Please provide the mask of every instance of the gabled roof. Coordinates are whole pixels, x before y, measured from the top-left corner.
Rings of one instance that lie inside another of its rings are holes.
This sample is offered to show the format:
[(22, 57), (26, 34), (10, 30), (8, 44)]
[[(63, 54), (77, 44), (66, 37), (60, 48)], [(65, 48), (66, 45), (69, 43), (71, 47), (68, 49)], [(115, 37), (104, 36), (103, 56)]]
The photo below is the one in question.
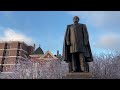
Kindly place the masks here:
[(44, 54), (43, 50), (40, 48), (40, 45), (34, 52), (33, 54)]
[(54, 59), (59, 59), (56, 57), (48, 50), (45, 54), (40, 57), (39, 59), (51, 59), (49, 58)]

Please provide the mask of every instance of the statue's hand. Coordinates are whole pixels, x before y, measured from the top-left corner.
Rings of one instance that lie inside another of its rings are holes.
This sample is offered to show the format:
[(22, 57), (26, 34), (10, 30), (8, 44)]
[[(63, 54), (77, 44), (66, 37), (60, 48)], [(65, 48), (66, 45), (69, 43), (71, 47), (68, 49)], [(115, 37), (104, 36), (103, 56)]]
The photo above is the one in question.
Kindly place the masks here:
[(66, 63), (67, 63), (71, 62), (67, 60)]
[(68, 43), (66, 44), (70, 46), (70, 42), (66, 42)]
[(66, 61), (66, 63), (69, 63), (71, 61)]

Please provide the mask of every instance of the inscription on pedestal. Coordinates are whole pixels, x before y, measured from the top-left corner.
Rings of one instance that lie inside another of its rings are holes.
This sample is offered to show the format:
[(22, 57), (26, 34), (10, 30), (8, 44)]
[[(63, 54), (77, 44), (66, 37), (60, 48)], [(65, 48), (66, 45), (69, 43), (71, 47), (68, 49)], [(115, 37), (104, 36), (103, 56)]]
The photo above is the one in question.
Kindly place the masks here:
[(94, 79), (95, 78), (93, 74), (89, 73), (68, 73), (67, 75), (62, 78), (65, 79)]

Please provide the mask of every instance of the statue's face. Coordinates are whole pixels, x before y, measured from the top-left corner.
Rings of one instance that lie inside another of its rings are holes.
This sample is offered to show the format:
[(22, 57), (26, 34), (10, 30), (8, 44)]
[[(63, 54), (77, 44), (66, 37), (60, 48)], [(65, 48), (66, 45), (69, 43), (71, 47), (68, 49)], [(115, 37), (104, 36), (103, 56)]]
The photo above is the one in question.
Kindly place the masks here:
[(79, 22), (79, 18), (78, 17), (74, 17), (73, 20), (73, 22), (76, 22), (74, 23)]

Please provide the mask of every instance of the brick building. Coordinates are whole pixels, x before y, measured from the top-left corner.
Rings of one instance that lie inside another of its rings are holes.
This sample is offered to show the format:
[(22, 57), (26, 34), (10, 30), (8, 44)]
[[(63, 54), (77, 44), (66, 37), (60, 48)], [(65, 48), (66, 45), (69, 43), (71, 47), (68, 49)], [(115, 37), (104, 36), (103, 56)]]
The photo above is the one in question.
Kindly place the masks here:
[(34, 63), (44, 62), (52, 60), (58, 60), (60, 58), (56, 57), (60, 54), (59, 53), (57, 50), (57, 55), (53, 55), (49, 50), (45, 53), (43, 51), (40, 47), (40, 45), (34, 52), (33, 54), (29, 55), (29, 59)]
[(0, 42), (0, 71), (3, 72), (11, 72), (12, 68), (14, 65), (19, 63), (19, 60), (27, 60), (28, 56), (32, 54), (34, 52), (35, 46), (36, 45), (32, 46), (28, 46), (26, 43), (18, 41), (9, 41), (7, 42)]

